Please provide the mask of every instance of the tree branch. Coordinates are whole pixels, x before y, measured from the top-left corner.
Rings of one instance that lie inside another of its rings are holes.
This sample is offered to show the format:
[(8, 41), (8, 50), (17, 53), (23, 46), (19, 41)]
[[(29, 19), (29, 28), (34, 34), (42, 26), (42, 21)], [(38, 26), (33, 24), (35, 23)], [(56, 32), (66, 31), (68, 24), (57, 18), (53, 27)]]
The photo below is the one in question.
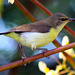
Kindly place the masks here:
[(17, 0), (15, 0), (14, 4), (25, 14), (30, 21), (35, 22), (37, 21), (27, 9)]
[(70, 44), (69, 44), (65, 46), (61, 46), (61, 47), (50, 50), (44, 53), (44, 57), (42, 54), (42, 53), (32, 56), (28, 58), (24, 59), (24, 62), (23, 60), (19, 60), (6, 65), (0, 66), (0, 72), (6, 70), (11, 69), (18, 66), (28, 63), (32, 62), (33, 61), (41, 58), (46, 57), (50, 55), (56, 54), (56, 53), (64, 51), (70, 48), (71, 48), (75, 47), (75, 42)]

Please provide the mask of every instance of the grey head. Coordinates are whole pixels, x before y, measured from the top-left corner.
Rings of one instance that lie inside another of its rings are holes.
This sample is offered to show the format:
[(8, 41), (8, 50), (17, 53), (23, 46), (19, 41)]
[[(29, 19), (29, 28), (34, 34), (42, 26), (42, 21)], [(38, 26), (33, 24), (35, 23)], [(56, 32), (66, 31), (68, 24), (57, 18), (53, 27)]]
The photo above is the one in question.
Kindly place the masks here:
[(48, 17), (48, 20), (51, 27), (57, 28), (57, 26), (59, 26), (65, 22), (67, 22), (65, 21), (69, 22), (68, 19), (70, 18), (65, 15), (66, 14), (60, 13), (55, 13), (57, 14), (53, 14), (53, 15)]

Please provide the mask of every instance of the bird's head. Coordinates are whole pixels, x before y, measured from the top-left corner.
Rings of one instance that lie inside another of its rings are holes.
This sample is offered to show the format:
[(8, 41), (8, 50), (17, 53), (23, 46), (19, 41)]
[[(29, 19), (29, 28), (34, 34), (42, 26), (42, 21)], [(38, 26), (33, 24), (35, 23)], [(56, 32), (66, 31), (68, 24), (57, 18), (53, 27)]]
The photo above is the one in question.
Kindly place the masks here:
[(64, 25), (65, 26), (68, 22), (73, 21), (75, 21), (75, 18), (70, 18), (65, 15), (62, 13), (55, 13), (57, 14), (53, 14), (53, 15), (48, 18), (50, 18), (50, 22), (52, 25), (52, 27), (57, 28), (59, 26)]

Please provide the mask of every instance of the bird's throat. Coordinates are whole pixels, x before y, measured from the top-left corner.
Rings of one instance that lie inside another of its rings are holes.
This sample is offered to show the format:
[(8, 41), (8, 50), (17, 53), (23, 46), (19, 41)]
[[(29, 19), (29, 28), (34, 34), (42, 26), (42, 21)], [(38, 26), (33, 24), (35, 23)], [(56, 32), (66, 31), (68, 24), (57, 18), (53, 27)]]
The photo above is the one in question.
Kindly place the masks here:
[(59, 26), (57, 26), (56, 31), (58, 35), (59, 33), (68, 22), (67, 20), (66, 22), (65, 22)]

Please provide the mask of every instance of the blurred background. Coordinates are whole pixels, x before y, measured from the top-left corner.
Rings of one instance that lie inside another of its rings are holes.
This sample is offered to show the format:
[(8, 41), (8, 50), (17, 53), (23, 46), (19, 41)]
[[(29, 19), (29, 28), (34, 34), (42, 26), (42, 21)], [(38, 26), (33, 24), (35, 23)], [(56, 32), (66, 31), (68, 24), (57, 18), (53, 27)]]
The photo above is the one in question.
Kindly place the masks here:
[[(17, 26), (24, 24), (31, 23), (31, 22), (18, 8), (18, 7), (13, 4), (13, 5), (9, 3), (8, 4), (8, 0), (0, 0), (0, 32), (5, 32)], [(14, 61), (20, 60), (21, 58), (21, 53), (18, 47), (18, 44), (11, 38), (1, 35), (0, 36), (0, 66), (10, 63)], [(50, 57), (49, 59), (45, 58), (40, 59), (27, 64), (27, 66), (22, 66), (24, 65), (11, 69), (12, 70), (8, 70), (1, 72), (0, 71), (0, 75), (14, 75), (12, 74), (17, 75), (44, 75), (43, 73), (39, 71), (38, 67), (38, 63), (39, 61), (43, 61), (47, 64), (50, 69), (55, 69), (55, 65), (57, 65), (57, 64), (52, 57), (53, 56), (54, 56), (58, 59), (59, 59), (58, 56), (58, 54), (55, 54), (51, 56)], [(60, 12), (65, 14), (69, 17), (75, 18), (75, 0), (37, 0), (41, 3), (54, 14), (55, 13)], [(48, 15), (36, 6), (29, 0), (19, 0), (29, 11), (37, 20), (41, 20), (47, 18), (48, 16)], [(70, 43), (75, 41), (75, 38), (70, 35), (64, 28), (60, 33), (56, 39), (61, 43), (63, 36), (67, 35), (70, 39)], [(28, 58), (29, 57), (35, 55), (39, 53), (41, 53), (41, 51), (32, 51), (31, 48), (29, 48), (25, 47), (25, 52)], [(71, 22), (67, 24), (75, 33), (75, 22)], [(52, 43), (51, 43), (47, 45), (42, 48), (47, 48), (49, 50), (56, 48)]]

